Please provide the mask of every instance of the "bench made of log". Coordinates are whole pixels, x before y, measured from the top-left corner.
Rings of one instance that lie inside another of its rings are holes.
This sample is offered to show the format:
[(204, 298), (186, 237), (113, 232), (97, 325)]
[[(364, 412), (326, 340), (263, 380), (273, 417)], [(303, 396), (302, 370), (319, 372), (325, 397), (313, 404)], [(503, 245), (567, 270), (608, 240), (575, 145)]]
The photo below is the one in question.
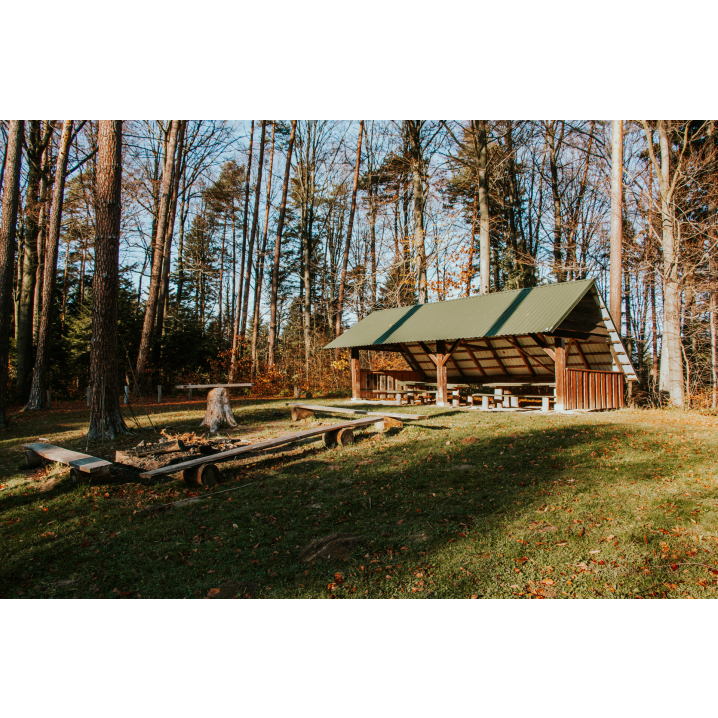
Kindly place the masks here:
[(77, 479), (77, 472), (93, 475), (104, 475), (108, 473), (112, 462), (85, 454), (44, 443), (22, 444), (28, 466), (32, 468), (39, 466), (42, 458), (69, 466)]
[[(315, 436), (325, 434), (325, 443), (329, 446), (336, 442), (343, 430), (367, 426), (378, 423), (377, 418), (365, 418), (326, 426), (318, 427), (254, 444), (183, 462), (144, 472), (140, 474), (140, 478), (151, 478), (155, 476), (182, 472), (185, 479), (188, 483), (200, 483), (205, 484), (201, 476), (197, 477), (195, 472), (200, 473), (203, 465), (212, 465), (222, 462), (231, 460), (239, 456), (279, 446)], [(214, 482), (217, 479), (212, 471)], [(345, 437), (349, 438), (349, 434), (345, 433)], [(205, 485), (214, 485), (209, 482)], [(348, 441), (339, 443), (351, 443)]]
[(375, 416), (393, 418), (401, 421), (405, 420), (409, 421), (427, 419), (430, 415), (425, 415), (368, 411), (339, 407), (328, 406), (309, 404), (301, 404), (289, 403), (287, 406), (311, 412), (318, 412), (348, 414), (352, 415)]
[(200, 384), (190, 385), (176, 385), (175, 388), (178, 389), (186, 389), (193, 390), (191, 389), (218, 388), (249, 388), (254, 385), (251, 383), (227, 383), (225, 384), (206, 384), (198, 385)]

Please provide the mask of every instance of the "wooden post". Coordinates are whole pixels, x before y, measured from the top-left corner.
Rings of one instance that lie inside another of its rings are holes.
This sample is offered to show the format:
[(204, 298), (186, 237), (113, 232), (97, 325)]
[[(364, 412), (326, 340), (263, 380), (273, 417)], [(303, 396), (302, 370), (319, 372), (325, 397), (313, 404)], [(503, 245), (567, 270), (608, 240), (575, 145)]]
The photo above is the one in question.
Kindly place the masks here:
[(566, 366), (565, 347), (564, 340), (560, 338), (555, 338), (555, 376), (556, 380), (555, 407), (555, 411), (564, 411), (566, 404), (566, 389), (565, 384)]
[(450, 406), (450, 402), (448, 400), (448, 390), (447, 385), (448, 381), (446, 364), (441, 361), (444, 357), (440, 355), (436, 357), (441, 359), (437, 367), (437, 392), (436, 405), (444, 407)]
[(158, 404), (162, 402), (162, 387), (161, 385), (157, 385), (158, 400)]
[(193, 394), (193, 390), (191, 387), (189, 390), (189, 398), (191, 401)]
[(494, 392), (494, 402), (496, 407), (501, 406), (503, 409), (503, 389), (500, 387), (495, 387)]
[(129, 386), (126, 385), (124, 388), (124, 403), (126, 406), (129, 402)]
[(90, 406), (91, 398), (91, 389), (89, 385), (87, 388), (87, 404), (88, 408)]
[(550, 401), (548, 396), (544, 396), (546, 397), (542, 397), (542, 409), (540, 409), (544, 412), (548, 412), (550, 408)]
[(51, 392), (48, 388), (47, 393), (47, 409), (51, 409), (52, 405)]
[(488, 411), (489, 409), (489, 397), (487, 396), (483, 396), (481, 397), (482, 401), (482, 411)]
[(350, 351), (351, 381), (352, 385), (352, 401), (359, 401), (361, 397), (360, 382), (360, 373), (359, 350), (353, 347)]

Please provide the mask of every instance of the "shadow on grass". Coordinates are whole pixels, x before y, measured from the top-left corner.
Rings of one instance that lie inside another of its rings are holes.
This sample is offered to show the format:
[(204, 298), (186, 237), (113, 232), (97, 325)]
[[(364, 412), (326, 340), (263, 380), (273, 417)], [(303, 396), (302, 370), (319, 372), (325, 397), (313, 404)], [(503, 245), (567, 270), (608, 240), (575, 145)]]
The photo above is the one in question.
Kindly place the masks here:
[[(642, 490), (656, 485), (656, 454), (649, 440), (640, 452), (619, 450), (632, 428), (579, 417), (555, 426), (549, 418), (520, 419), (447, 412), (430, 417), (443, 419), (447, 413), (467, 417), (450, 428), (450, 445), (434, 436), (437, 427), (427, 422), (407, 424), (403, 431), (375, 440), (370, 432), (358, 432), (355, 446), (325, 451), (319, 443), (300, 455), (277, 454), (222, 468), (224, 484), (194, 498), (213, 497), (160, 512), (134, 513), (140, 487), (100, 485), (25, 497), (23, 503), (0, 502), (3, 518), (21, 521), (2, 530), (2, 544), (8, 558), (0, 569), (0, 596), (114, 596), (113, 592), (150, 597), (191, 597), (232, 581), (253, 582), (262, 596), (429, 597), (540, 595), (602, 595), (609, 580), (618, 585), (629, 576), (639, 591), (648, 592), (657, 579), (653, 573), (642, 578), (645, 565), (656, 571), (654, 552), (665, 537), (636, 527), (635, 502), (639, 501), (656, 527), (662, 514), (657, 508), (663, 497), (632, 499), (632, 481)], [(361, 536), (363, 541), (343, 558), (302, 564), (298, 554), (311, 540), (337, 532)], [(157, 488), (157, 503), (188, 497), (184, 488), (173, 480)], [(253, 419), (277, 416), (276, 408), (253, 409)], [(692, 504), (675, 502), (674, 516), (685, 517)], [(235, 492), (218, 494), (235, 483), (253, 485)], [(614, 446), (613, 463), (598, 453)]]

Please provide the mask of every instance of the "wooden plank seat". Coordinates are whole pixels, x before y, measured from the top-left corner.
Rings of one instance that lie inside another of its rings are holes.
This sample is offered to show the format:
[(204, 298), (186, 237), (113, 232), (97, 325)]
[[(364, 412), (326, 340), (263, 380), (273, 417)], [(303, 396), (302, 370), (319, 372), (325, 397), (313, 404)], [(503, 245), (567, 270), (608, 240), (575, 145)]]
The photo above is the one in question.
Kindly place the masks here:
[[(316, 412), (321, 413), (334, 413), (354, 415), (373, 416), (386, 417), (402, 421), (407, 420), (419, 420), (428, 418), (429, 415), (396, 413), (373, 411), (368, 411), (339, 407), (309, 404), (290, 403), (286, 405), (292, 408), (292, 419), (295, 421), (300, 420), (295, 415), (301, 418), (306, 418), (312, 415)], [(300, 412), (305, 412), (303, 416), (299, 416)], [(299, 410), (295, 413), (294, 409)]]
[[(379, 421), (373, 416), (331, 425), (318, 427), (241, 447), (144, 472), (140, 474), (140, 478), (151, 478), (155, 476), (181, 472), (187, 484), (203, 484), (201, 473), (205, 471), (202, 467), (232, 460), (243, 455), (270, 449), (314, 436), (324, 435), (325, 445), (330, 446), (340, 442), (342, 445), (353, 442), (353, 429), (364, 427), (374, 424), (381, 424), (380, 429), (387, 428), (383, 421)], [(207, 485), (213, 485), (216, 480), (216, 470), (209, 470), (213, 481)]]
[(189, 390), (189, 398), (192, 399), (192, 393), (194, 389), (237, 388), (250, 388), (254, 385), (251, 383), (226, 383), (222, 384), (199, 384), (179, 385), (175, 385), (175, 389)]
[(92, 475), (105, 475), (109, 473), (109, 467), (112, 466), (112, 462), (85, 454), (44, 443), (22, 444), (25, 451), (25, 457), (29, 468), (39, 467), (44, 459), (70, 466), (73, 478), (78, 478), (80, 473)]
[(202, 384), (180, 385), (175, 386), (176, 389), (191, 389), (218, 388), (248, 388), (253, 386), (253, 383), (227, 383), (223, 384)]

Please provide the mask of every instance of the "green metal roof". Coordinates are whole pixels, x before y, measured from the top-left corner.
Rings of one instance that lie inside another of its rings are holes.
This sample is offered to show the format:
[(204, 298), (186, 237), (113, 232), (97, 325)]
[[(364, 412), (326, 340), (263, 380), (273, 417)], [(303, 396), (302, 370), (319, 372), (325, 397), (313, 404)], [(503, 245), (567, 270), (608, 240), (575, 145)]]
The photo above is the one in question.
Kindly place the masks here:
[(560, 283), (406, 307), (395, 308), (373, 312), (324, 348), (341, 348), (416, 342), (487, 337), (516, 336), (545, 332), (550, 333), (556, 329), (594, 284), (594, 279)]

